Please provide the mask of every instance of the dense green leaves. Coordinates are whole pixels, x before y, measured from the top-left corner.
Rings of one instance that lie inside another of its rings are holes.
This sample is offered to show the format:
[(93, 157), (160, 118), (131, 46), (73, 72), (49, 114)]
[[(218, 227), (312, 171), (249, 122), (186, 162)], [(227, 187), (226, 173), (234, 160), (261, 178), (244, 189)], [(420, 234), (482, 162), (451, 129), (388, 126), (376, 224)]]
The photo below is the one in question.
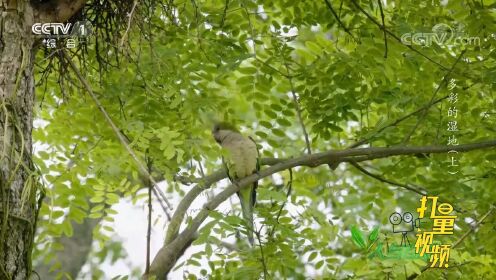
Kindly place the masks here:
[[(314, 152), (344, 148), (364, 138), (370, 146), (421, 145), (446, 145), (452, 133), (446, 130), (450, 103), (445, 99), (416, 114), (411, 114), (452, 92), (458, 92), (458, 141), (463, 144), (496, 138), (495, 98), (496, 74), (494, 48), (494, 1), (471, 2), (449, 1), (383, 1), (385, 27), (397, 37), (409, 32), (428, 32), (438, 23), (464, 27), (464, 33), (481, 38), (481, 45), (413, 45), (411, 49), (388, 34), (386, 58), (383, 30), (356, 8), (355, 2), (379, 23), (381, 19), (377, 1), (329, 1), (354, 39), (345, 32), (323, 1), (185, 1), (170, 8), (176, 12), (169, 14), (161, 10), (143, 21), (152, 23), (147, 30), (153, 36), (145, 38), (140, 30), (131, 27), (128, 44), (122, 50), (128, 56), (106, 73), (96, 72), (95, 45), (88, 44), (88, 57), (83, 61), (85, 76), (97, 92), (100, 101), (143, 162), (150, 166), (153, 176), (166, 180), (167, 192), (178, 201), (189, 188), (173, 180), (176, 173), (199, 177), (220, 169), (220, 150), (209, 133), (214, 120), (224, 120), (234, 123), (259, 143), (263, 157), (288, 158), (304, 154), (306, 147), (299, 116), (303, 121)], [(183, 268), (185, 278), (237, 279), (262, 277), (268, 272), (268, 278), (320, 279), (405, 277), (420, 270), (425, 264), (417, 261), (368, 260), (362, 252), (383, 238), (390, 214), (398, 209), (413, 212), (419, 205), (419, 194), (375, 179), (343, 163), (335, 172), (326, 167), (293, 169), (292, 193), (287, 197), (288, 173), (283, 172), (260, 182), (255, 224), (260, 236), (252, 250), (242, 241), (248, 229), (241, 219), (236, 198), (226, 208), (232, 212), (213, 211), (194, 244), (202, 247), (200, 251), (177, 263), (176, 269)], [(124, 198), (140, 205), (146, 205), (147, 193), (139, 190), (146, 185), (136, 166), (90, 99), (74, 86), (60, 90), (56, 73), (50, 73), (45, 87), (37, 87), (39, 106), (36, 117), (45, 122), (33, 131), (33, 140), (41, 145), (35, 160), (47, 187), (47, 200), (41, 209), (35, 259), (51, 259), (57, 249), (57, 237), (74, 235), (71, 222), (81, 223), (84, 219), (102, 219), (94, 231), (103, 260), (111, 251), (124, 258), (125, 253), (105, 247), (114, 234), (110, 226), (116, 213), (113, 206)], [(448, 156), (443, 154), (420, 157), (394, 157), (363, 163), (364, 168), (381, 177), (447, 198), (460, 211), (452, 243), (472, 227), (464, 220), (479, 218), (495, 203), (495, 149), (465, 153), (461, 156), (459, 173), (450, 176), (446, 171)], [(492, 215), (480, 229), (469, 235), (453, 253), (450, 263), (458, 269), (425, 272), (425, 278), (470, 276), (474, 279), (495, 277), (496, 236), (491, 232)], [(467, 51), (449, 76), (457, 82), (451, 91), (444, 85), (437, 89), (463, 49)], [(365, 235), (359, 230), (371, 223), (382, 224)], [(222, 241), (233, 243), (236, 251), (223, 247)]]

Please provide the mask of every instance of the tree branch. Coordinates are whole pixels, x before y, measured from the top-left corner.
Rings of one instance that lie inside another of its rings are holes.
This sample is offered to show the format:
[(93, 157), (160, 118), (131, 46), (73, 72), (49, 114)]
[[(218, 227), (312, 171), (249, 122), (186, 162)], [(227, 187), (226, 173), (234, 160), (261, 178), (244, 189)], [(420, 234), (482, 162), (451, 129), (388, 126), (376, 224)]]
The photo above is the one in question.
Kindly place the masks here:
[[(416, 193), (422, 196), (424, 196), (428, 195), (428, 193), (426, 189), (420, 186), (416, 186), (411, 184), (404, 184), (387, 179), (379, 175), (370, 172), (355, 162), (350, 162), (353, 166), (366, 175), (384, 183), (403, 188)], [(462, 213), (463, 211), (461, 209), (453, 207), (456, 211)], [(448, 202), (451, 204), (448, 200), (444, 199), (440, 199), (440, 201)]]
[(333, 8), (329, 0), (324, 0), (325, 3), (328, 8), (338, 23), (338, 25), (342, 27), (345, 32), (350, 35), (355, 42), (359, 41), (357, 40), (356, 40), (352, 33), (350, 31), (343, 23), (340, 18), (337, 14), (335, 10)]
[(191, 242), (197, 231), (212, 210), (216, 209), (220, 204), (242, 188), (248, 186), (261, 179), (269, 176), (273, 174), (293, 167), (302, 166), (316, 167), (323, 164), (340, 162), (345, 161), (362, 161), (393, 156), (404, 155), (412, 155), (420, 153), (442, 153), (454, 150), (461, 152), (487, 148), (496, 146), (496, 140), (491, 141), (453, 146), (427, 146), (405, 147), (396, 147), (384, 148), (380, 147), (350, 149), (338, 151), (328, 151), (284, 160), (270, 159), (266, 162), (274, 163), (280, 161), (272, 166), (259, 172), (243, 178), (238, 181), (236, 185), (230, 185), (214, 197), (203, 206), (201, 211), (196, 215), (186, 229), (170, 242), (165, 244), (159, 251), (152, 262), (150, 269), (150, 273), (143, 276), (145, 280), (150, 276), (155, 276), (159, 279), (163, 279), (173, 267), (180, 256)]
[(410, 113), (396, 120), (389, 124), (384, 126), (379, 129), (371, 136), (363, 139), (349, 146), (348, 148), (354, 148), (360, 146), (369, 142), (371, 138), (388, 128), (391, 127), (395, 126), (401, 122), (418, 113), (429, 108), (434, 105), (440, 102), (449, 97), (449, 95), (445, 95), (447, 96), (442, 97), (431, 103), (429, 103), (413, 112)]
[[(140, 171), (153, 185), (153, 192), (159, 200), (163, 200), (165, 202), (169, 209), (172, 209), (171, 205), (163, 192), (158, 186), (157, 182), (155, 180), (148, 171), (147, 169), (136, 154), (129, 145), (127, 140), (117, 127), (95, 95), (89, 84), (86, 80), (82, 75), (77, 67), (70, 57), (67, 54), (65, 50), (61, 50), (62, 56), (66, 59), (80, 81), (83, 85), (90, 96), (102, 114), (121, 143), (134, 161), (137, 165)], [(168, 219), (170, 220), (170, 214), (164, 206), (163, 209)]]
[(85, 6), (87, 0), (74, 0), (76, 1), (68, 0), (60, 0), (56, 1), (49, 1), (41, 3), (37, 3), (33, 4), (34, 12), (34, 16), (35, 22), (44, 23), (57, 22), (62, 23), (67, 21), (75, 14)]
[(350, 1), (353, 3), (358, 10), (362, 13), (371, 21), (375, 24), (381, 29), (382, 29), (392, 37), (397, 41), (411, 50), (416, 53), (420, 55), (429, 61), (433, 63), (444, 70), (448, 71), (449, 69), (440, 63), (434, 60), (418, 50), (414, 48), (410, 45), (403, 44), (403, 43), (400, 37), (399, 37), (395, 34), (384, 27), (383, 29), (382, 25), (373, 17), (362, 8), (355, 0)]
[(138, 0), (134, 0), (134, 2), (131, 10), (129, 14), (129, 18), (126, 29), (121, 39), (119, 46), (119, 48), (123, 48), (122, 47), (124, 43), (124, 39), (125, 40), (131, 27), (131, 25), (133, 17), (136, 7), (138, 3)]
[(298, 98), (296, 94), (295, 89), (292, 78), (289, 72), (289, 68), (286, 62), (285, 61), (285, 66), (287, 74), (288, 74), (287, 78), (290, 84), (292, 97), (294, 102), (297, 115), (299, 123), (300, 123), (304, 137), (307, 149), (307, 153), (310, 154), (312, 153), (311, 148), (311, 144), (309, 138), (302, 116)]
[(168, 226), (165, 241), (166, 245), (172, 242), (176, 238), (185, 215), (187, 211), (197, 196), (207, 189), (213, 184), (227, 177), (227, 175), (224, 169), (223, 169), (201, 179), (183, 198), (180, 202), (175, 211), (172, 217)]
[[(446, 74), (444, 76), (434, 92), (428, 104), (432, 104), (435, 98), (435, 97), (444, 84), (447, 84), (448, 78), (451, 74), (462, 57), (465, 54), (466, 50), (465, 48), (460, 54), (457, 59), (453, 64)], [(425, 117), (427, 115), (428, 109), (431, 107), (429, 106), (424, 110), (423, 110), (421, 115), (417, 120), (416, 124), (409, 133), (405, 137), (402, 143), (405, 144), (409, 141), (411, 137), (418, 127), (420, 123)]]
[(403, 184), (392, 181), (375, 174), (372, 173), (368, 171), (357, 163), (355, 162), (350, 162), (352, 166), (353, 166), (361, 172), (368, 176), (369, 176), (381, 182), (400, 187), (416, 193), (423, 196), (427, 195), (427, 191), (423, 188), (418, 186), (417, 187), (411, 186), (407, 184)]
[(385, 23), (385, 18), (383, 10), (383, 7), (381, 1), (383, 0), (377, 0), (380, 9), (382, 24), (382, 28), (384, 35), (384, 43), (385, 47), (384, 58), (387, 58), (388, 51), (387, 36), (386, 28)]

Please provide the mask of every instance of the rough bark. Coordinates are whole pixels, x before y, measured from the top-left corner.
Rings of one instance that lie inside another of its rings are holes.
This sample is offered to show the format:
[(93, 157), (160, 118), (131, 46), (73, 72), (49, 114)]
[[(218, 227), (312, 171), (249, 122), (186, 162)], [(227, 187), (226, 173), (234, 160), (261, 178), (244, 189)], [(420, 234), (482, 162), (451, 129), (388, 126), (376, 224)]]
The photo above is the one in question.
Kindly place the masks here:
[(33, 113), (34, 91), (33, 62), (33, 39), (31, 33), (33, 13), (28, 1), (15, 1), (1, 0), (0, 6), (0, 169), (0, 279), (27, 279), (31, 272), (30, 261), (34, 229), (36, 181), (33, 177), (32, 152), (32, 142), (31, 137)]
[(36, 216), (36, 203), (37, 181), (32, 162), (32, 141), (31, 137), (33, 116), (34, 96), (34, 39), (31, 29), (35, 18), (50, 22), (51, 20), (64, 21), (84, 6), (85, 1), (50, 1), (55, 8), (55, 12), (49, 10), (44, 7), (35, 11), (28, 0), (0, 0), (0, 279), (28, 279), (31, 273), (31, 253), (33, 245)]

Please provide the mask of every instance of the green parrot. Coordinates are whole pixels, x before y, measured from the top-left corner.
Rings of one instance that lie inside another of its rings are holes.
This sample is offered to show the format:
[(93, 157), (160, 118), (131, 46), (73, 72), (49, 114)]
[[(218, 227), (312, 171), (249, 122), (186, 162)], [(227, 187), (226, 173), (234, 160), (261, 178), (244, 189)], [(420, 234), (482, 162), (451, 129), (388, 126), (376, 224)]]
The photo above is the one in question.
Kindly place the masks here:
[[(228, 176), (233, 183), (242, 178), (258, 172), (260, 168), (259, 163), (259, 156), (257, 146), (253, 139), (242, 135), (234, 126), (228, 123), (218, 123), (214, 125), (212, 133), (215, 140), (221, 147), (227, 151), (226, 159), (223, 156), (223, 162), (226, 167)], [(254, 182), (253, 186), (244, 188), (237, 192), (241, 205), (243, 218), (247, 221), (248, 225), (253, 229), (253, 209), (256, 199), (256, 189), (259, 182)], [(253, 233), (251, 232), (248, 236), (249, 243), (253, 246)]]

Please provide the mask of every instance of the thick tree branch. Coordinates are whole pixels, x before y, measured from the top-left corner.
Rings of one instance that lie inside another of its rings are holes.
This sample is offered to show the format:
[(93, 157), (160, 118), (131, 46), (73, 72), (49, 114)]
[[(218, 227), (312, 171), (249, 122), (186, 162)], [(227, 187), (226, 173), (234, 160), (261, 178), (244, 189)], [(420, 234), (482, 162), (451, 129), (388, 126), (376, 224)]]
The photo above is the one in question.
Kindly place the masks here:
[(85, 6), (87, 0), (77, 0), (73, 1), (71, 0), (58, 0), (56, 1), (50, 1), (46, 2), (33, 4), (34, 11), (35, 22), (44, 23), (57, 22), (61, 23), (65, 22), (71, 18), (75, 14)]
[[(164, 279), (168, 273), (173, 267), (180, 256), (191, 242), (197, 231), (212, 210), (216, 209), (220, 204), (242, 188), (248, 186), (256, 181), (281, 171), (298, 166), (304, 166), (315, 167), (324, 164), (346, 161), (362, 161), (393, 156), (404, 155), (412, 155), (420, 153), (443, 153), (453, 150), (463, 152), (492, 147), (496, 147), (496, 140), (485, 142), (459, 145), (457, 146), (429, 146), (380, 148), (376, 147), (351, 149), (339, 151), (330, 151), (301, 156), (301, 157), (283, 160), (268, 168), (262, 170), (257, 174), (250, 175), (238, 181), (236, 185), (230, 185), (209, 201), (205, 203), (202, 209), (194, 218), (187, 228), (169, 243), (160, 249), (153, 261), (150, 268), (150, 273), (143, 276), (145, 280), (150, 276), (157, 276), (158, 279)], [(269, 162), (274, 163), (278, 160), (269, 159)]]
[[(188, 185), (192, 183), (197, 183), (183, 198), (179, 203), (172, 217), (168, 226), (165, 241), (166, 246), (176, 238), (187, 211), (193, 202), (204, 190), (208, 189), (215, 183), (223, 179), (228, 178), (224, 168), (208, 176), (206, 176), (200, 179), (197, 178), (195, 179), (186, 178), (181, 176), (177, 176), (174, 178), (184, 184)], [(284, 161), (284, 159), (266, 158), (261, 160), (260, 165), (273, 165), (278, 163)]]
[(225, 170), (220, 170), (210, 175), (205, 177), (198, 182), (184, 197), (180, 202), (175, 211), (172, 217), (168, 226), (165, 241), (166, 245), (172, 242), (177, 236), (181, 224), (187, 211), (197, 196), (207, 189), (213, 184), (227, 177)]

